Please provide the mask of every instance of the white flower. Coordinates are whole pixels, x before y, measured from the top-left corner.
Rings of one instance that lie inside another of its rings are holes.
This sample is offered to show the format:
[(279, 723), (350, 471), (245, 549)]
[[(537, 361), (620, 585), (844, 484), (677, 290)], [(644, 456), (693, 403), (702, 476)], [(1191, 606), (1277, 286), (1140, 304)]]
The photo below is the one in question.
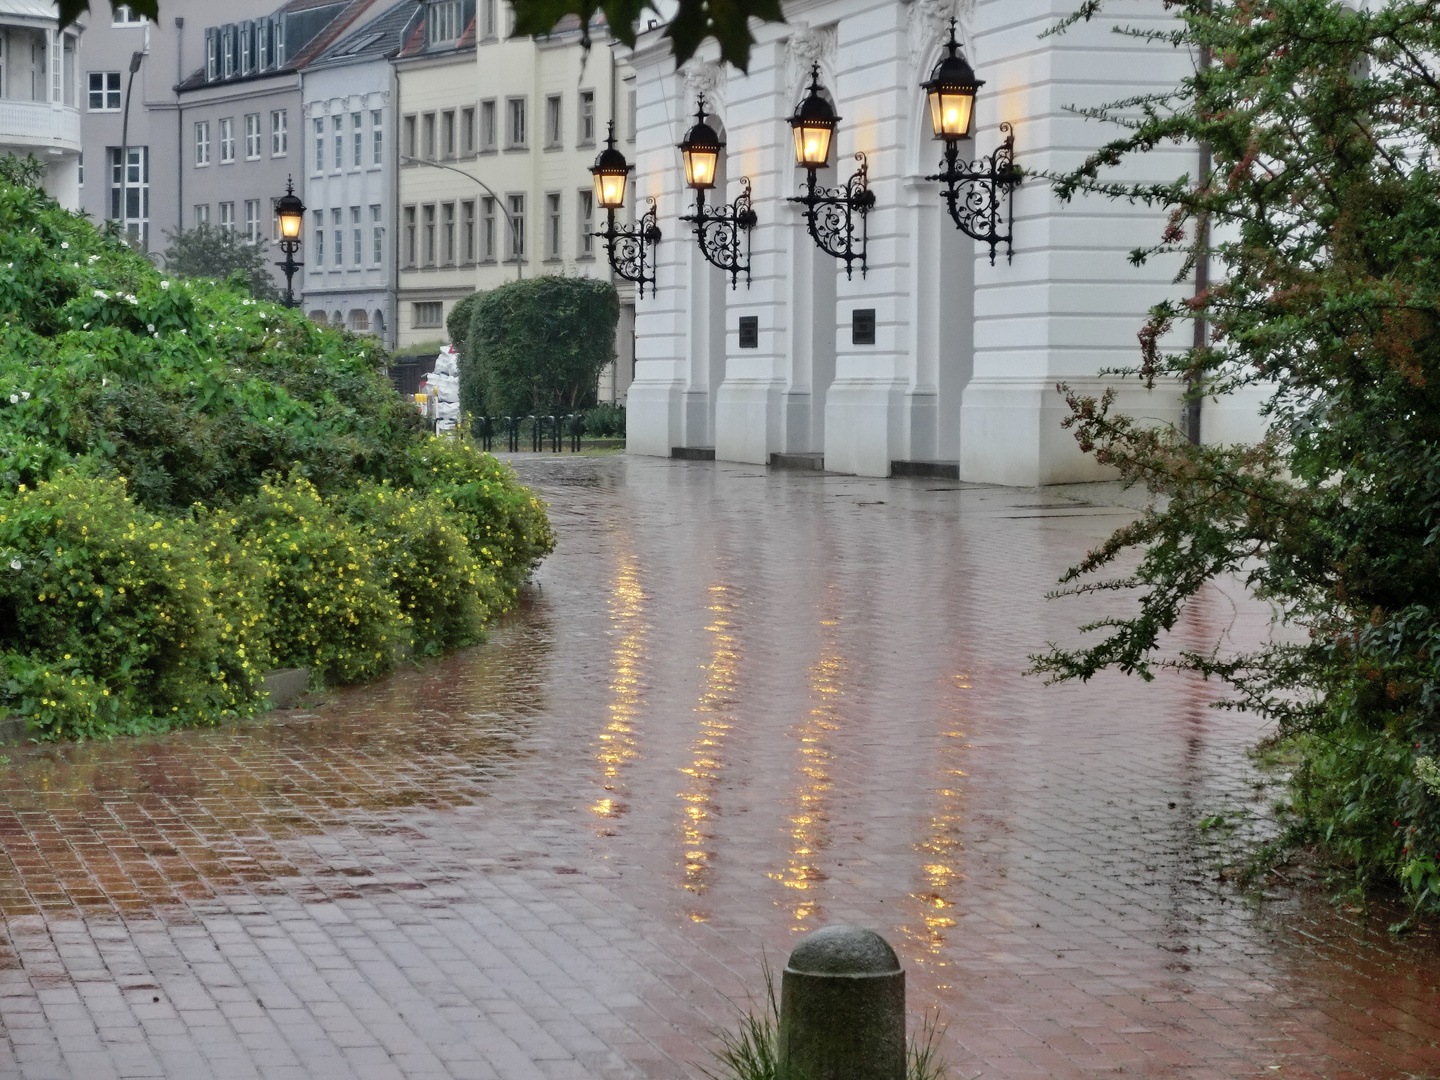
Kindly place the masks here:
[(87, 260), (92, 264), (99, 260), (100, 256), (97, 254), (92, 254)]
[(102, 388), (108, 385), (108, 378), (102, 378)]
[(91, 324), (89, 321), (82, 325), (82, 330), (87, 330), (90, 328)]
[(28, 391), (21, 391), (20, 395), (23, 400), (29, 400), (31, 395)]
[(61, 247), (63, 249), (68, 249), (70, 245), (66, 242), (62, 242)]
[(135, 295), (131, 294), (125, 298), (133, 305), (138, 306), (138, 299)]
[(152, 333), (156, 332), (156, 328), (154, 324), (147, 324), (147, 330)]
[(11, 559), (10, 568), (17, 571), (23, 568), (22, 562), (19, 558)]
[(18, 394), (11, 394), (9, 399), (11, 404), (17, 404), (20, 399)]
[(94, 297), (104, 300), (108, 300), (109, 298), (108, 294), (99, 289), (95, 289), (93, 293)]
[(160, 288), (167, 290), (170, 288), (170, 281), (166, 280), (162, 280), (160, 283)]

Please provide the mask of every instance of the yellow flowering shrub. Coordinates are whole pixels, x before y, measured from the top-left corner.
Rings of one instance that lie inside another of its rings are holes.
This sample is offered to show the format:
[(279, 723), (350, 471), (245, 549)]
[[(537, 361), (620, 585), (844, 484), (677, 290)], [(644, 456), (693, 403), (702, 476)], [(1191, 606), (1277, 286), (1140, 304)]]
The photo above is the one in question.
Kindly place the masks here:
[(491, 605), (502, 606), (502, 592), (491, 567), (482, 565), (473, 553), (452, 509), (444, 500), (386, 484), (365, 483), (342, 502), (351, 519), (364, 529), (378, 575), (395, 597), (408, 621), (416, 653), (435, 655), (447, 648), (472, 644), (480, 640)]
[(432, 437), (412, 449), (412, 481), (417, 489), (444, 499), (457, 517), (478, 560), (493, 571), (501, 591), (501, 601), (494, 606), (503, 611), (512, 605), (520, 587), (542, 559), (554, 549), (555, 541), (543, 502), (518, 481), (511, 467), (470, 443), (454, 437)]
[(410, 620), (383, 578), (384, 567), (374, 554), (365, 528), (350, 521), (306, 480), (297, 474), (263, 484), (257, 495), (237, 507), (237, 532), (241, 548), (263, 564), (270, 649), (278, 667), (309, 667), (313, 678), (328, 684), (351, 683), (383, 673), (393, 666), (396, 647), (408, 641)]
[(121, 479), (98, 479), (66, 474), (30, 490), (24, 486), (0, 500), (0, 690), (9, 711), (24, 715), (37, 732), (57, 737), (96, 737), (215, 720), (226, 715), (248, 715), (257, 708), (256, 677), (268, 663), (260, 593), (237, 573), (244, 560), (223, 561), (232, 541), (195, 521), (157, 516), (136, 505)]

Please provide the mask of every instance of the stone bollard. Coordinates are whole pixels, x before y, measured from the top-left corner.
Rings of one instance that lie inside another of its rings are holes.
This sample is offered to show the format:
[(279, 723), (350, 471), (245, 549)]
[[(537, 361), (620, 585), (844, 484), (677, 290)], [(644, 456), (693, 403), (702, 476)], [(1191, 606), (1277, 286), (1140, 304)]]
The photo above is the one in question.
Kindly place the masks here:
[(905, 1006), (904, 973), (892, 948), (881, 936), (858, 926), (841, 924), (821, 928), (801, 939), (790, 955), (782, 977), (779, 1050), (781, 1076), (819, 1080), (905, 1080)]

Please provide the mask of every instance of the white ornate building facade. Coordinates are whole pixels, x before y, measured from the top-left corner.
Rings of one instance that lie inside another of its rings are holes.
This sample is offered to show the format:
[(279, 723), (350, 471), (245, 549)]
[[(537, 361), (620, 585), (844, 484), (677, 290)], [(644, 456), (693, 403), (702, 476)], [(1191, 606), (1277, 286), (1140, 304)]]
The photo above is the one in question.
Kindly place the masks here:
[(69, 210), (79, 208), (82, 175), (81, 155), (80, 85), (76, 58), (81, 27), (75, 26), (59, 31), (57, 6), (47, 0), (0, 0), (0, 153), (38, 160), (45, 168), (44, 188)]
[[(1131, 266), (1129, 252), (1158, 240), (1164, 222), (1155, 210), (1089, 198), (1062, 206), (1039, 173), (1064, 171), (1116, 133), (1071, 111), (1175, 85), (1192, 67), (1188, 54), (1112, 32), (1117, 23), (1156, 29), (1170, 20), (1159, 0), (1113, 3), (1105, 16), (1052, 37), (1041, 34), (1077, 5), (1068, 0), (789, 0), (786, 24), (761, 25), (748, 76), (714, 63), (713, 43), (678, 72), (660, 32), (645, 33), (631, 57), (637, 88), (636, 196), (657, 198), (664, 238), (658, 249), (658, 290), (637, 304), (637, 364), (628, 399), (629, 451), (759, 463), (807, 460), (832, 471), (869, 475), (920, 472), (1009, 485), (1071, 482), (1102, 475), (1059, 424), (1067, 412), (1057, 382), (1090, 392), (1115, 384), (1125, 411), (1178, 424), (1182, 406), (1179, 386), (1149, 391), (1099, 374), (1138, 359), (1136, 336), (1152, 303), (1195, 286), (1174, 280), (1177, 262)], [(952, 15), (965, 56), (983, 81), (963, 158), (992, 154), (1006, 122), (1014, 131), (1016, 163), (1030, 176), (1013, 193), (1013, 260), (965, 236), (952, 221), (936, 180), (945, 146), (933, 137), (923, 82), (943, 55)], [(844, 264), (812, 243), (795, 196), (806, 174), (796, 166), (789, 120), (816, 65), (840, 121), (823, 183), (843, 185), (863, 152), (875, 202), (866, 219), (866, 265), (847, 277)], [(748, 234), (749, 277), (731, 278), (704, 258), (691, 226), (676, 219), (694, 209), (676, 147), (695, 120), (696, 96), (703, 92), (725, 147), (710, 205), (735, 199), (749, 179), (757, 222)], [(1156, 151), (1127, 174), (1171, 178), (1197, 169), (1197, 149), (1179, 146)], [(1254, 423), (1206, 401), (1201, 437), (1228, 440)]]

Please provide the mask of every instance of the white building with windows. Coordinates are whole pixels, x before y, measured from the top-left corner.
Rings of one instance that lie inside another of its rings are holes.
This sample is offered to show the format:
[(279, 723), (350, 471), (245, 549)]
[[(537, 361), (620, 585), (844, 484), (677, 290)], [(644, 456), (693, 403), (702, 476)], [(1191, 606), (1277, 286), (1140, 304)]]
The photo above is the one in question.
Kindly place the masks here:
[(80, 79), (77, 58), (81, 29), (76, 25), (59, 32), (57, 7), (42, 0), (0, 0), (0, 154), (10, 153), (22, 158), (32, 157), (45, 166), (45, 187), (62, 205), (75, 210), (79, 206), (81, 171)]
[[(1059, 423), (1067, 413), (1057, 382), (1092, 393), (1114, 384), (1124, 411), (1162, 421), (1180, 420), (1180, 387), (1143, 388), (1102, 378), (1101, 370), (1138, 361), (1136, 337), (1153, 302), (1194, 287), (1172, 281), (1179, 264), (1161, 260), (1137, 269), (1127, 254), (1159, 238), (1165, 222), (1154, 210), (1088, 198), (1062, 207), (1044, 180), (1029, 178), (1013, 193), (1013, 260), (959, 231), (936, 180), (945, 146), (933, 136), (923, 82), (944, 54), (950, 18), (958, 17), (961, 49), (981, 81), (970, 138), (960, 145), (962, 159), (991, 154), (1002, 141), (1001, 122), (1013, 127), (1015, 160), (1026, 173), (1067, 170), (1114, 134), (1070, 111), (1173, 86), (1191, 70), (1192, 58), (1165, 45), (1113, 34), (1116, 23), (1162, 29), (1171, 17), (1160, 4), (1116, 3), (1062, 36), (1040, 36), (1075, 5), (1044, 0), (788, 0), (785, 24), (760, 24), (748, 76), (716, 63), (713, 42), (678, 72), (661, 33), (645, 33), (631, 57), (638, 92), (637, 195), (657, 198), (664, 239), (659, 247), (658, 292), (637, 303), (637, 364), (628, 399), (629, 452), (807, 466), (866, 475), (919, 472), (1013, 485), (1079, 481), (1101, 475)], [(866, 266), (847, 278), (842, 262), (819, 250), (795, 201), (806, 172), (797, 168), (789, 123), (816, 63), (825, 94), (841, 118), (822, 183), (843, 184), (863, 152), (875, 202), (867, 217)], [(736, 284), (703, 256), (692, 225), (677, 220), (695, 207), (676, 148), (693, 123), (701, 92), (724, 144), (710, 207), (733, 201), (748, 177), (757, 221), (746, 237), (749, 265)], [(1129, 173), (1170, 178), (1197, 170), (1195, 148), (1159, 148)], [(1207, 401), (1200, 417), (1203, 438), (1243, 431), (1244, 421)]]
[(390, 60), (400, 49), (420, 7), (420, 0), (402, 0), (357, 30), (337, 39), (304, 69), (302, 87), (304, 126), (304, 195), (309, 215), (303, 306), (313, 319), (378, 336), (390, 347), (396, 345), (395, 280), (395, 70)]

